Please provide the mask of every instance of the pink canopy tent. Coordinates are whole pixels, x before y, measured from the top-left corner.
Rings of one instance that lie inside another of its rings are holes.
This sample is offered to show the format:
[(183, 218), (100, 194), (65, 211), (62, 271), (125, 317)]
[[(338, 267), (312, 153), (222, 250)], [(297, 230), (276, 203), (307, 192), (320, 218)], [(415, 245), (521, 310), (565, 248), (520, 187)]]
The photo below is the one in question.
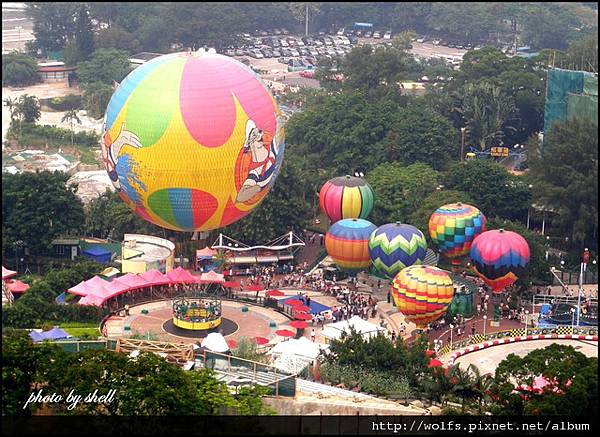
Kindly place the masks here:
[(110, 282), (103, 279), (98, 276), (95, 276), (90, 279), (86, 281), (85, 280), (86, 286), (87, 285), (93, 289), (97, 289), (99, 291), (94, 294), (101, 294), (101, 293), (110, 283)]
[(200, 250), (197, 250), (196, 253), (197, 257), (206, 257), (206, 258), (210, 257), (214, 257), (217, 253), (217, 251), (212, 249), (208, 246)]
[(171, 283), (196, 283), (197, 281), (196, 277), (186, 270), (181, 267), (177, 267), (177, 268), (168, 272), (166, 276), (170, 279)]
[(83, 297), (79, 300), (78, 305), (102, 306), (106, 300), (104, 297), (93, 294), (89, 294), (89, 295)]
[(225, 284), (225, 282), (224, 275), (220, 274), (217, 273), (213, 271), (209, 271), (208, 273), (203, 273), (197, 281), (199, 283), (203, 284), (210, 283)]
[(146, 286), (155, 285), (163, 285), (171, 283), (170, 279), (165, 275), (161, 273), (155, 269), (151, 269), (140, 275), (141, 278), (146, 281)]
[(2, 279), (4, 280), (13, 277), (17, 275), (17, 272), (15, 271), (10, 270), (2, 266)]
[(92, 293), (92, 290), (90, 286), (86, 284), (86, 281), (83, 281), (78, 284), (74, 286), (67, 290), (68, 293), (74, 294), (80, 296), (85, 296)]
[(144, 287), (148, 285), (147, 281), (144, 280), (140, 275), (136, 275), (132, 273), (126, 273), (128, 274), (122, 276), (117, 279), (119, 282), (127, 284), (131, 289)]
[(23, 293), (29, 289), (29, 285), (19, 280), (11, 280), (6, 282), (6, 284), (10, 291), (14, 294), (19, 294)]

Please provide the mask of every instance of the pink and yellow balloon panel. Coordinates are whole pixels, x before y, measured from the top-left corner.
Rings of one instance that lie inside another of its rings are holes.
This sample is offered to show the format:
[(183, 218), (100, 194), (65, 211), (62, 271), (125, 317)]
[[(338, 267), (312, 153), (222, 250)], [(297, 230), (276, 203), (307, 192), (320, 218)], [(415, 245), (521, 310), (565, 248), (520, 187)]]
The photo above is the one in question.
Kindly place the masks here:
[(111, 98), (105, 115), (102, 149), (104, 163), (111, 179), (125, 203), (139, 216), (162, 227), (181, 231), (210, 230), (231, 224), (246, 215), (261, 202), (272, 186), (281, 168), (284, 149), (284, 131), (279, 109), (268, 88), (250, 68), (226, 56), (196, 52), (171, 54), (158, 57), (132, 71), (122, 82)]

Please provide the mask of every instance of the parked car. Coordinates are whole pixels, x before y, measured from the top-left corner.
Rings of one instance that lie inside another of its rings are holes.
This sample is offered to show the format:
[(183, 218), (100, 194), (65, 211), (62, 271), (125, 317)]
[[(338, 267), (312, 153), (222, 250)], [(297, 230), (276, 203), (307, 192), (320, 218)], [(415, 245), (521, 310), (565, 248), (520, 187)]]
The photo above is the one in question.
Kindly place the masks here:
[(281, 55), (282, 55), (280, 50), (276, 48), (275, 48), (271, 50), (273, 57), (277, 57), (275, 58), (281, 57)]
[(288, 42), (284, 39), (280, 39), (280, 41), (281, 47), (285, 47), (285, 48), (289, 47), (289, 46)]
[(370, 38), (372, 37), (372, 33), (371, 31), (367, 31), (366, 33), (365, 31), (364, 37), (366, 38)]
[(304, 48), (299, 48), (298, 51), (299, 52), (301, 56), (308, 56), (310, 54), (308, 50)]
[(361, 37), (363, 33), (361, 30), (357, 30), (355, 34), (357, 37)]
[(391, 40), (391, 33), (390, 31), (386, 31), (384, 34), (383, 39), (389, 40), (390, 38)]
[(273, 32), (275, 35), (281, 35), (281, 30), (277, 29), (274, 29)]
[(283, 35), (289, 35), (289, 31), (285, 29), (281, 29), (283, 30), (281, 31)]
[(344, 35), (345, 30), (346, 29), (342, 28), (338, 30), (337, 35)]
[(306, 78), (314, 78), (314, 70), (305, 70), (301, 72), (300, 71), (300, 76)]
[(316, 48), (314, 47), (309, 47), (307, 50), (309, 51), (310, 55), (314, 56), (318, 56), (319, 54)]
[(297, 57), (301, 55), (300, 54), (297, 49), (292, 48), (291, 50), (290, 48), (291, 56)]
[(378, 39), (382, 38), (381, 37), (381, 35), (379, 31), (375, 31), (373, 34), (373, 38)]

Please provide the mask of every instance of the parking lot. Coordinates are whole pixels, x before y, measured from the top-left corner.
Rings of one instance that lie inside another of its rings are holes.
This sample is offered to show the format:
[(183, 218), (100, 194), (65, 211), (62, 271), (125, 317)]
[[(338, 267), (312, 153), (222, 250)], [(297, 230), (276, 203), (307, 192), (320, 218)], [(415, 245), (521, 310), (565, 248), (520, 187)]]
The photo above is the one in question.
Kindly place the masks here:
[[(261, 31), (252, 36), (248, 34), (240, 35), (243, 43), (238, 47), (229, 47), (224, 53), (252, 66), (256, 70), (260, 72), (265, 79), (282, 83), (295, 84), (299, 80), (298, 86), (319, 86), (311, 77), (315, 68), (325, 59), (343, 57), (358, 45), (369, 44), (376, 47), (382, 45), (391, 46), (393, 37), (391, 32), (378, 31), (365, 33), (358, 31), (338, 32), (334, 34), (326, 34), (322, 32), (317, 35), (307, 36), (293, 35), (285, 30), (276, 29), (268, 31)], [(409, 51), (416, 57), (427, 58), (440, 58), (444, 59), (458, 68), (463, 56), (468, 51), (464, 47), (437, 40), (431, 41), (424, 38), (415, 38)]]

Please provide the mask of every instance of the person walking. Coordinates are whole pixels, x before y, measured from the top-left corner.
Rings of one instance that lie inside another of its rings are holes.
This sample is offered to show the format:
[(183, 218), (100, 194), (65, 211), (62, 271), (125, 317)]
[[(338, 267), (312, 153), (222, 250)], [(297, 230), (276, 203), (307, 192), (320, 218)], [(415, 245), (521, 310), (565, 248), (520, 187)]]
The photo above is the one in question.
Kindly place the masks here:
[(316, 332), (314, 328), (312, 328), (311, 331), (311, 339), (314, 343), (315, 342), (316, 336)]

